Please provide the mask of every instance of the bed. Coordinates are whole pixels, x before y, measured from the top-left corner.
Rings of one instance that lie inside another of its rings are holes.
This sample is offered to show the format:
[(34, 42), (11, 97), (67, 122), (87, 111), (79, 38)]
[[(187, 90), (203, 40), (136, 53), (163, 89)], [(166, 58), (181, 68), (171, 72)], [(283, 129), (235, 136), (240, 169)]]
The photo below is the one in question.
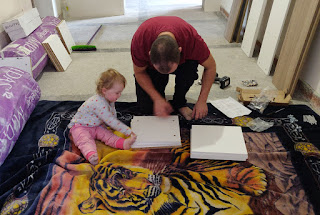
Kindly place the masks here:
[[(208, 103), (209, 115), (201, 120), (186, 121), (179, 115), (182, 147), (173, 149), (119, 150), (108, 147), (97, 140), (100, 163), (94, 167), (86, 161), (70, 139), (67, 125), (82, 101), (43, 101), (38, 102), (23, 129), (11, 152), (0, 167), (0, 214), (142, 214), (319, 214), (320, 201), (319, 194), (319, 160), (320, 128), (318, 124), (320, 117), (308, 107), (303, 105), (288, 105), (283, 111), (275, 112), (281, 108), (274, 106), (267, 107), (263, 115), (255, 111), (249, 115), (232, 119), (228, 118)], [(249, 156), (247, 161), (243, 162), (216, 160), (204, 160), (190, 159), (190, 127), (197, 124), (214, 125), (241, 125)], [(142, 115), (135, 103), (117, 102), (116, 106), (119, 119), (128, 125), (134, 116)], [(258, 116), (267, 121), (274, 122), (274, 126), (262, 132), (255, 132), (246, 126), (249, 121)], [(313, 116), (315, 121), (305, 120), (307, 116)], [(194, 104), (188, 104), (191, 108)]]

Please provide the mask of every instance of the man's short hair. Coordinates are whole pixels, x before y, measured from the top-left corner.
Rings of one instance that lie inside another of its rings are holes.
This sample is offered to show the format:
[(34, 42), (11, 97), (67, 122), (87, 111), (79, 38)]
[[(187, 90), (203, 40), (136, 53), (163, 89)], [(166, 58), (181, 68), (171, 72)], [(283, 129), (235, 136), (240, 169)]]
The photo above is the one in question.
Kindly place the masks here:
[(179, 47), (175, 39), (168, 35), (161, 35), (153, 42), (151, 48), (150, 53), (150, 57), (151, 63), (155, 65), (159, 65), (159, 69), (162, 70), (161, 73), (167, 73), (169, 72), (171, 68), (170, 69), (169, 63), (175, 63), (179, 64), (180, 60), (180, 52)]

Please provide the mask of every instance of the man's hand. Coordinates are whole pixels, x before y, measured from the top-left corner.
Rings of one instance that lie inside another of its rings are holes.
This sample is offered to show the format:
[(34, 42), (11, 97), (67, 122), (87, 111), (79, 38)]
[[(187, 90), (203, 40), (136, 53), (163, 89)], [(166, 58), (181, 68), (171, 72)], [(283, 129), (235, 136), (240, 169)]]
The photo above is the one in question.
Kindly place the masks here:
[(193, 111), (192, 115), (195, 120), (204, 118), (207, 114), (208, 112), (208, 108), (206, 103), (210, 90), (215, 79), (216, 73), (216, 64), (212, 54), (210, 54), (207, 60), (201, 64), (204, 68), (204, 71), (202, 77), (202, 83), (200, 93), (198, 100), (193, 109)]
[(208, 108), (206, 103), (204, 102), (200, 102), (198, 101), (193, 108), (192, 117), (192, 118), (196, 120), (204, 118), (208, 113)]
[(159, 100), (155, 100), (153, 105), (154, 113), (155, 116), (164, 117), (168, 116), (173, 112), (173, 108), (172, 108), (171, 104), (164, 99), (157, 99)]

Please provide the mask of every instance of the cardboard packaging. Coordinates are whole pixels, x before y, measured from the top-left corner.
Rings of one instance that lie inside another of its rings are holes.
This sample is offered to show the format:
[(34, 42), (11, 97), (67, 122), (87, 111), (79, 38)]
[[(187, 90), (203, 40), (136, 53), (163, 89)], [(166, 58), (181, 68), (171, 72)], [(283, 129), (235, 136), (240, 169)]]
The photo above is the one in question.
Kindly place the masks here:
[[(239, 92), (238, 99), (241, 103), (242, 101), (244, 105), (248, 105), (252, 100), (254, 97), (258, 97), (260, 95), (261, 91), (260, 89), (243, 89), (239, 87), (237, 87), (236, 91)], [(291, 96), (284, 93), (284, 91), (276, 90), (272, 90), (272, 94), (276, 97), (271, 101), (270, 100), (270, 105), (289, 105), (290, 99), (291, 101)]]
[(28, 36), (31, 33), (38, 27), (42, 24), (42, 21), (39, 15), (37, 8), (32, 8), (32, 9), (21, 13), (10, 19), (2, 24), (4, 29), (9, 36), (12, 41)]

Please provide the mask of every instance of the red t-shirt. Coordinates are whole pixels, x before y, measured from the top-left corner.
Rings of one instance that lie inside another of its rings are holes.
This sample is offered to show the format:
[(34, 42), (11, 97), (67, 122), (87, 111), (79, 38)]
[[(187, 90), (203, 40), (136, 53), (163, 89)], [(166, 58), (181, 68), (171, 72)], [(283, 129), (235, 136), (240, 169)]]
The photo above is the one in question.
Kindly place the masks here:
[(158, 17), (150, 18), (141, 24), (135, 33), (132, 39), (131, 46), (131, 54), (133, 62), (136, 66), (141, 67), (147, 66), (152, 67), (150, 60), (149, 52), (151, 49), (151, 45), (161, 32), (167, 31), (172, 33), (175, 37), (178, 44), (182, 49), (180, 60), (180, 64), (184, 63), (187, 60), (197, 60), (201, 64), (209, 58), (210, 52), (206, 44), (202, 38), (197, 32), (195, 28), (182, 19), (178, 17), (172, 16), (160, 16)]

